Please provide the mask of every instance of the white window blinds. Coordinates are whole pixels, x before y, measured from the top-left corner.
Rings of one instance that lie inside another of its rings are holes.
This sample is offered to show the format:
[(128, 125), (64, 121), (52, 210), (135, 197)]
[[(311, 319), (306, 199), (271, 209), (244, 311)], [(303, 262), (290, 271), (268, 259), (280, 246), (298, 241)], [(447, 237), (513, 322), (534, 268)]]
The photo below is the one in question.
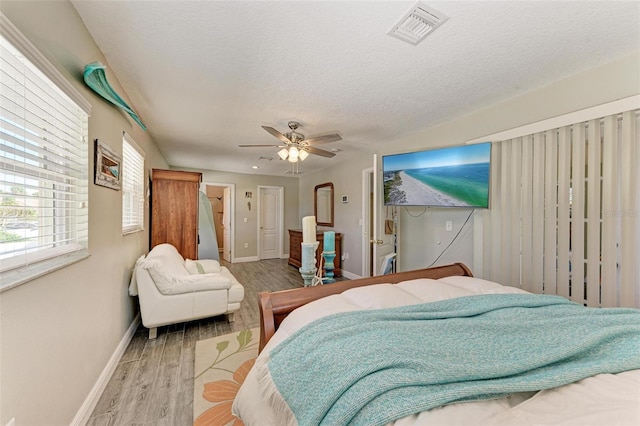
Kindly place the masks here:
[(122, 228), (123, 234), (135, 232), (143, 229), (144, 225), (144, 157), (137, 145), (131, 140), (129, 136), (125, 133), (123, 137), (123, 161), (122, 184), (123, 198), (122, 221)]
[(86, 249), (88, 237), (88, 164), (87, 137), (88, 113), (61, 90), (2, 35), (0, 42), (0, 267), (2, 271), (28, 266), (43, 260)]
[(483, 231), (483, 265), (485, 278), (537, 293), (557, 294), (589, 306), (613, 307), (617, 306), (640, 307), (640, 263), (637, 256), (640, 251), (640, 200), (638, 190), (640, 159), (640, 117), (637, 111), (630, 111), (496, 143), (492, 149), (491, 208), (484, 216)]

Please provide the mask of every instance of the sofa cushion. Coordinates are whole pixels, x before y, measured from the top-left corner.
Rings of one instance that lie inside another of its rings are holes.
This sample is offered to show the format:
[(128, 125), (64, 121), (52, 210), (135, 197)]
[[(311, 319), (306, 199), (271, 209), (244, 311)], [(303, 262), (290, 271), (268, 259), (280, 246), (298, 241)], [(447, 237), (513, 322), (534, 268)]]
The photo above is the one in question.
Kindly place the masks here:
[(214, 273), (220, 273), (221, 269), (220, 263), (216, 260), (212, 259), (203, 259), (197, 260), (185, 259), (185, 267), (189, 273), (193, 275), (197, 274)]
[(231, 285), (231, 280), (227, 277), (220, 274), (205, 274), (191, 275), (186, 268), (184, 260), (175, 247), (169, 244), (161, 244), (154, 247), (146, 258), (137, 266), (146, 269), (160, 292), (165, 295), (185, 293), (199, 291), (228, 289)]
[(214, 273), (193, 275), (189, 274), (183, 265), (180, 269), (173, 263), (164, 261), (165, 259), (147, 257), (139, 266), (147, 270), (159, 291), (163, 294), (167, 295), (172, 294), (179, 294), (196, 291), (227, 289), (231, 286), (231, 280), (227, 277), (221, 274)]
[(219, 290), (227, 290), (232, 284), (228, 278), (220, 274), (209, 274), (189, 275), (176, 279), (173, 285), (163, 293), (168, 295), (175, 294), (179, 294), (193, 292)]

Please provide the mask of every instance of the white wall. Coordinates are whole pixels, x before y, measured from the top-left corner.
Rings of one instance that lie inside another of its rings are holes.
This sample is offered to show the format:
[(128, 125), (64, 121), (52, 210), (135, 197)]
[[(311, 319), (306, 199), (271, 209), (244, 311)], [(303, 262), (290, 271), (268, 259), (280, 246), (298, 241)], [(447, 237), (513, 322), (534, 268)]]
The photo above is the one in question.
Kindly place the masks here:
[[(384, 154), (463, 144), (467, 141), (487, 135), (620, 99), (640, 93), (640, 52), (608, 64), (562, 80), (512, 99), (446, 123), (433, 127), (390, 144), (390, 149), (382, 152)], [(400, 239), (399, 270), (408, 270), (428, 266), (442, 251), (465, 220), (469, 210), (455, 211), (448, 209), (432, 209), (418, 218), (410, 217), (409, 213), (415, 216), (420, 210), (415, 207), (400, 210)], [(449, 263), (461, 260), (473, 270), (473, 217), (456, 242), (437, 264)], [(445, 232), (446, 220), (453, 220), (453, 232)], [(482, 210), (475, 213), (481, 216)]]
[[(138, 256), (147, 251), (149, 238), (148, 213), (144, 232), (123, 236), (121, 230), (122, 192), (93, 185), (93, 145), (91, 143), (89, 169), (89, 258), (0, 294), (0, 375), (0, 424), (4, 425), (15, 416), (16, 425), (68, 425), (73, 419), (137, 314), (137, 300), (128, 296), (127, 289), (132, 268)], [(92, 114), (89, 120), (89, 140), (100, 139), (117, 152), (122, 153), (122, 130), (126, 131), (146, 153), (146, 178), (151, 167), (166, 168), (167, 164), (149, 135), (125, 115), (90, 91), (82, 82), (82, 72), (85, 64), (98, 60), (107, 63), (69, 2), (1, 1), (0, 9), (84, 96), (92, 105)], [(126, 99), (126, 95), (115, 77), (108, 70), (107, 75), (113, 87)]]
[[(362, 227), (358, 224), (362, 216), (362, 201), (361, 197), (362, 191), (362, 170), (372, 167), (372, 156), (363, 155), (356, 158), (343, 161), (314, 174), (300, 176), (299, 217), (296, 229), (301, 229), (301, 223), (302, 217), (314, 215), (314, 186), (323, 183), (332, 182), (334, 186), (334, 228), (317, 227), (319, 231), (330, 230), (343, 234), (342, 241), (342, 254), (349, 253), (349, 259), (341, 261), (341, 269), (361, 276), (362, 251), (361, 247), (362, 241)], [(347, 195), (349, 202), (344, 205), (341, 200), (343, 195)], [(339, 160), (339, 157), (334, 157), (334, 160)]]
[[(234, 258), (253, 258), (258, 256), (257, 249), (258, 191), (257, 186), (275, 186), (284, 188), (284, 207), (283, 254), (289, 254), (289, 242), (288, 229), (298, 229), (298, 179), (293, 177), (284, 177), (205, 170), (197, 170), (203, 173), (203, 182), (224, 183), (235, 183), (235, 229), (232, 235), (234, 239)], [(244, 198), (247, 191), (252, 193), (252, 199)], [(249, 201), (252, 205), (250, 210), (248, 206)], [(248, 222), (243, 222), (245, 217)], [(248, 247), (243, 247), (246, 242)]]
[[(382, 155), (462, 144), (470, 140), (505, 130), (634, 95), (640, 93), (640, 51), (634, 55), (622, 58), (611, 63), (531, 91), (523, 95), (405, 137), (391, 141), (376, 154)], [(335, 230), (344, 234), (346, 250), (350, 251), (350, 261), (345, 262), (344, 269), (357, 275), (361, 275), (361, 229), (357, 222), (361, 215), (361, 171), (371, 166), (371, 157), (366, 153), (362, 153), (359, 159), (341, 162), (319, 173), (300, 177), (300, 217), (313, 214), (313, 188), (316, 184), (331, 181), (336, 189), (336, 199)], [(398, 270), (408, 270), (429, 266), (440, 254), (463, 224), (470, 210), (466, 209), (425, 209), (417, 207), (398, 208), (399, 216), (399, 247)], [(458, 239), (440, 259), (437, 264), (461, 261), (473, 269), (473, 250), (474, 242), (473, 219), (472, 217)], [(350, 205), (340, 205), (340, 196), (344, 194), (349, 194)], [(453, 231), (445, 232), (445, 223), (450, 219), (453, 223)], [(483, 211), (476, 211), (475, 215), (481, 215)]]

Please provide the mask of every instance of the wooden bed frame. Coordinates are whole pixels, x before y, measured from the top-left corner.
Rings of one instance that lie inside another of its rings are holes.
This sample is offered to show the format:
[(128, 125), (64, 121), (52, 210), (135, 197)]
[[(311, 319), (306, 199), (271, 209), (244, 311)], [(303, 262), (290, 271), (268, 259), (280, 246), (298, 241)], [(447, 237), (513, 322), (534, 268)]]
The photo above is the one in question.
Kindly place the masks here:
[(423, 269), (338, 282), (324, 285), (273, 292), (259, 292), (260, 323), (260, 340), (259, 351), (261, 351), (273, 335), (287, 315), (295, 309), (312, 301), (331, 295), (340, 293), (351, 288), (384, 283), (396, 284), (404, 281), (421, 278), (437, 279), (449, 276), (473, 276), (470, 270), (462, 263), (453, 264)]

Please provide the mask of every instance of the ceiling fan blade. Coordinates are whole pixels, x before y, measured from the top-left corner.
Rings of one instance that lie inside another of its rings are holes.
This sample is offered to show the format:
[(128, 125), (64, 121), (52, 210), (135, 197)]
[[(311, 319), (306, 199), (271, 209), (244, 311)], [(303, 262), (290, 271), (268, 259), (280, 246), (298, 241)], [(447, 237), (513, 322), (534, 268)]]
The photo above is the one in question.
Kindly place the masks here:
[(240, 147), (280, 147), (280, 145), (272, 144), (259, 144), (255, 145), (237, 145)]
[(316, 144), (326, 143), (338, 141), (342, 139), (340, 135), (336, 133), (332, 134), (330, 134), (314, 137), (307, 139), (303, 141), (311, 145)]
[(261, 126), (262, 128), (283, 142), (287, 144), (291, 143), (291, 141), (284, 135), (275, 129), (271, 127), (265, 126)]
[(329, 158), (335, 156), (335, 153), (324, 150), (317, 148), (307, 146), (303, 149), (305, 150), (312, 154), (318, 155)]

